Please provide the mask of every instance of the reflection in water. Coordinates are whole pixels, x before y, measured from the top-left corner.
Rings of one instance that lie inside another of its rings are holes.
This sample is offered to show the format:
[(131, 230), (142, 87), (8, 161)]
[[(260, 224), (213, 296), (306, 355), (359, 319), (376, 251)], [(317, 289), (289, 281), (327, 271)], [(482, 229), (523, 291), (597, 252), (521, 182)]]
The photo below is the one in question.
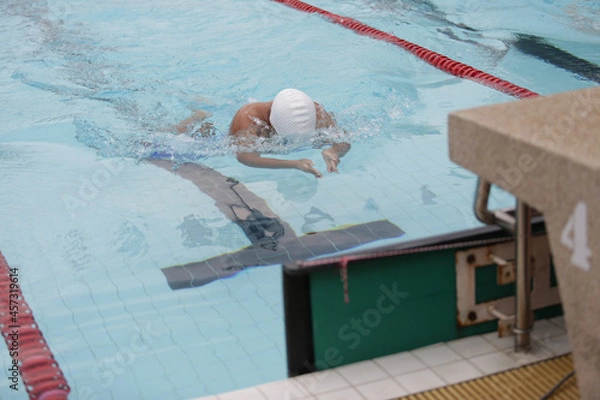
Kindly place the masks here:
[(183, 240), (182, 244), (186, 247), (193, 248), (207, 246), (221, 246), (229, 248), (243, 247), (246, 243), (239, 235), (239, 228), (235, 223), (227, 221), (220, 217), (207, 218), (207, 217), (195, 214), (190, 214), (185, 216), (183, 222), (176, 228), (181, 232), (181, 236)]
[(68, 264), (72, 270), (75, 277), (80, 277), (80, 274), (93, 267), (94, 262), (88, 243), (88, 238), (86, 234), (80, 230), (74, 229), (68, 232), (61, 237), (61, 243), (63, 256), (68, 262)]
[(134, 257), (144, 255), (149, 249), (149, 245), (143, 232), (135, 225), (129, 221), (125, 221), (120, 226), (111, 244), (112, 247), (116, 247), (116, 251), (130, 257)]
[(371, 197), (369, 198), (368, 198), (363, 209), (365, 210), (378, 211), (380, 208), (376, 201), (376, 200)]
[(299, 173), (296, 171), (290, 171), (290, 172), (278, 174), (273, 177), (277, 180), (277, 189), (281, 194), (285, 200), (300, 203), (306, 202), (316, 195), (318, 188), (318, 180), (311, 175), (308, 175), (304, 173)]
[(437, 204), (434, 199), (438, 196), (435, 193), (428, 189), (428, 185), (423, 185), (420, 190), (421, 190), (421, 194), (422, 202), (423, 205), (428, 205)]
[(226, 180), (231, 183), (230, 188), (235, 194), (239, 200), (240, 204), (234, 204), (230, 205), (231, 210), (235, 218), (234, 222), (240, 226), (252, 244), (268, 250), (276, 251), (278, 247), (278, 240), (284, 236), (285, 230), (280, 221), (276, 218), (265, 216), (260, 210), (250, 207), (234, 187), (240, 183), (231, 177)]
[(182, 237), (184, 238), (183, 245), (190, 248), (210, 245), (214, 244), (214, 230), (208, 226), (208, 222), (205, 218), (192, 214), (191, 214), (184, 217), (184, 221), (177, 227), (181, 232)]
[(306, 234), (311, 233), (328, 230), (336, 226), (334, 219), (328, 214), (317, 208), (313, 206), (309, 212), (303, 216), (305, 221), (302, 227), (302, 232)]

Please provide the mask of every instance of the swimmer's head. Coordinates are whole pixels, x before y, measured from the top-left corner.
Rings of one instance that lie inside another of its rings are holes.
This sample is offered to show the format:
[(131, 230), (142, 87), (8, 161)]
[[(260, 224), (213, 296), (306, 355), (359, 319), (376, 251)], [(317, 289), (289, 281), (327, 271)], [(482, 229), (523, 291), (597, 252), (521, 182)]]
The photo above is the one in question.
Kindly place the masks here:
[(285, 89), (278, 93), (273, 101), (270, 114), (270, 123), (278, 134), (284, 136), (310, 135), (316, 130), (316, 109), (314, 103), (307, 94), (297, 89)]

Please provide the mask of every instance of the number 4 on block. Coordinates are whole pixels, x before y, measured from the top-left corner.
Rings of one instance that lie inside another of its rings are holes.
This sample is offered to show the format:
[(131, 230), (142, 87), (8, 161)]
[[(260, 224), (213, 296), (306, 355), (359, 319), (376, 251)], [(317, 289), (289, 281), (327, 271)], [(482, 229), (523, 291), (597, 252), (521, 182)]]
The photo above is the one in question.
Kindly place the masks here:
[(590, 259), (592, 252), (588, 246), (587, 223), (587, 204), (581, 200), (576, 206), (574, 211), (569, 218), (561, 234), (561, 240), (562, 244), (572, 251), (571, 262), (585, 271), (590, 269)]

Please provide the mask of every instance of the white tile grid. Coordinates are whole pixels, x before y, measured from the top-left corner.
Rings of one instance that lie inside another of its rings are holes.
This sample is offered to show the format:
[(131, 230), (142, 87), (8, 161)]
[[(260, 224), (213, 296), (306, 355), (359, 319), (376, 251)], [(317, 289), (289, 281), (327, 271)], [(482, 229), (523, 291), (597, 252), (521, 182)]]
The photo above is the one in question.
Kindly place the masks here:
[(532, 352), (527, 354), (514, 353), (514, 337), (498, 338), (495, 332), (456, 340), (451, 342), (432, 345), (414, 350), (347, 365), (338, 368), (276, 382), (269, 383), (256, 387), (204, 398), (201, 400), (235, 400), (239, 399), (262, 400), (383, 400), (433, 389), (442, 386), (461, 382), (500, 372), (570, 352), (568, 337), (563, 327), (564, 321), (561, 317), (550, 320), (536, 320), (532, 340)]

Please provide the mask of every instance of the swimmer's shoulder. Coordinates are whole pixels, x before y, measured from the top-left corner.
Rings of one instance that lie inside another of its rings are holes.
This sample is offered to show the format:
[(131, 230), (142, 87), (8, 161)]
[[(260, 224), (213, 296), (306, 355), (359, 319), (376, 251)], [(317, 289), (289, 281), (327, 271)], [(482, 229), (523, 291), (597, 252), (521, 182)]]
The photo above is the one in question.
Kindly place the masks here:
[(271, 102), (255, 102), (253, 103), (249, 103), (241, 107), (234, 116), (230, 126), (229, 135), (235, 135), (242, 131), (246, 131), (255, 123), (256, 119), (263, 121), (268, 125)]

